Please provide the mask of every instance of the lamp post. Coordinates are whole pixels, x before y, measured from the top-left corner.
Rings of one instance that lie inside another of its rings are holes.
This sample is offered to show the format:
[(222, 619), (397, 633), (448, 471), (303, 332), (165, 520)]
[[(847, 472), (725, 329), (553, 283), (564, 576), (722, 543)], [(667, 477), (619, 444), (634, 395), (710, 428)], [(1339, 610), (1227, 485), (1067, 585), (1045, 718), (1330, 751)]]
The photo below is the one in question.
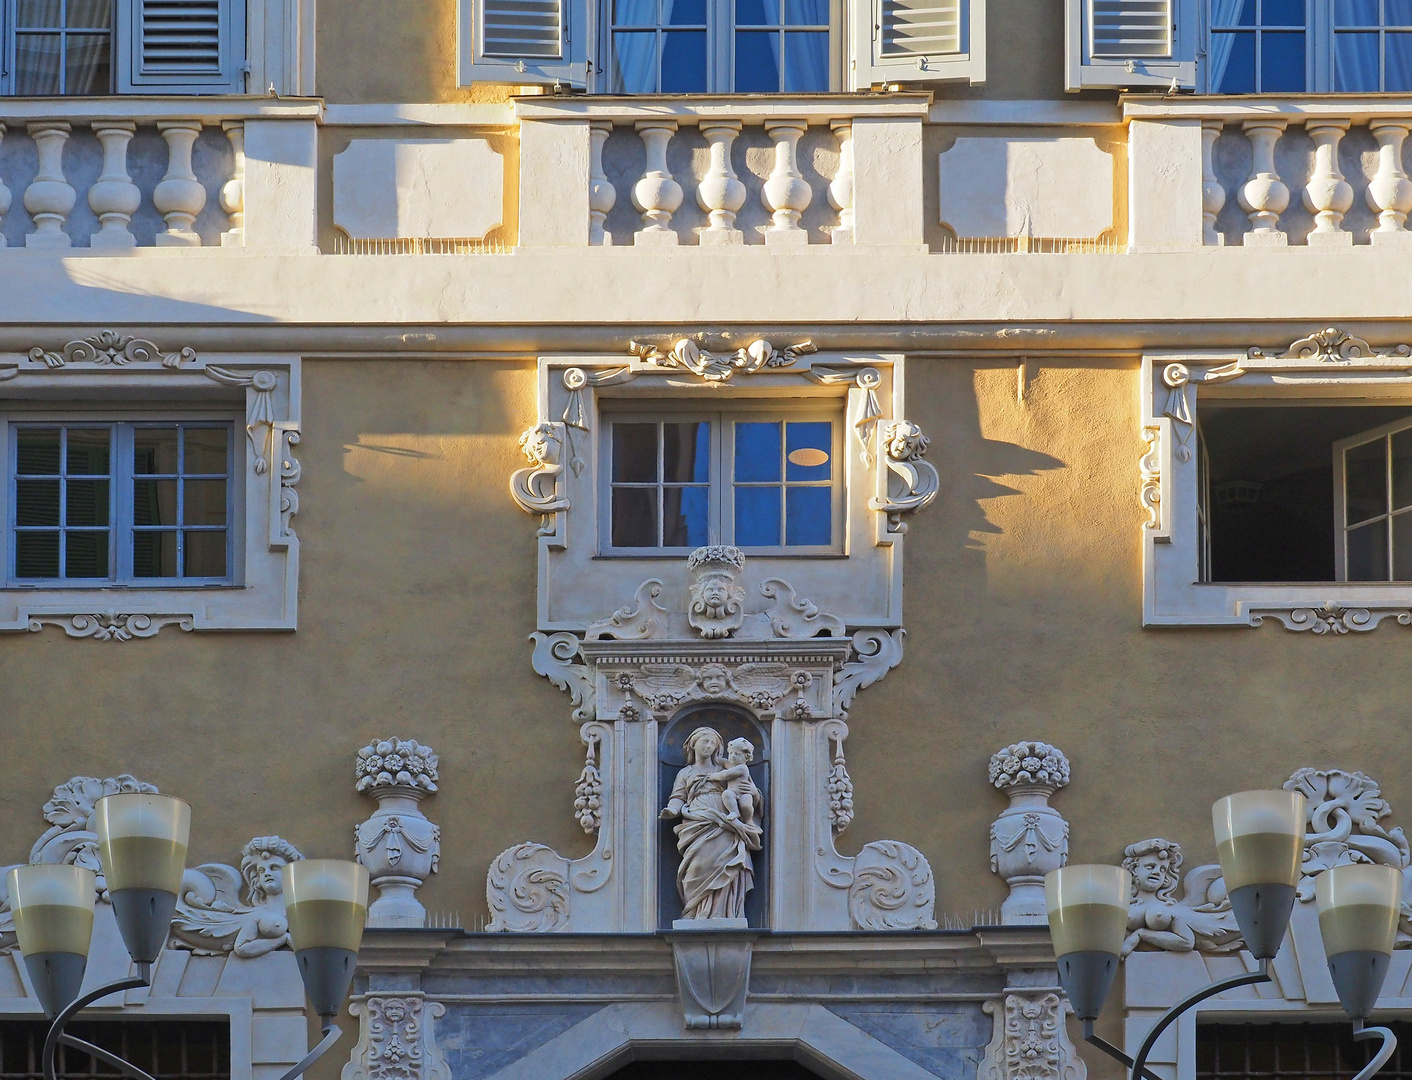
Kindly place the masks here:
[[(1047, 910), (1062, 984), (1084, 1028), (1084, 1040), (1127, 1065), (1133, 1080), (1160, 1080), (1145, 1064), (1160, 1035), (1181, 1015), (1202, 1001), (1231, 988), (1270, 981), (1270, 963), (1277, 953), (1289, 923), (1299, 879), (1307, 806), (1302, 793), (1282, 791), (1246, 791), (1219, 799), (1211, 808), (1219, 858), (1232, 909), (1249, 951), (1258, 962), (1257, 971), (1214, 982), (1173, 1005), (1152, 1027), (1134, 1059), (1094, 1033), (1094, 1025), (1116, 973), (1127, 924), (1132, 879), (1126, 870), (1108, 865), (1073, 865), (1046, 875)], [(1368, 1080), (1393, 1056), (1397, 1039), (1389, 1028), (1365, 1026), (1386, 975), (1397, 927), (1402, 879), (1400, 872), (1378, 865), (1342, 865), (1323, 872), (1315, 881), (1321, 935), (1338, 998), (1354, 1025), (1354, 1039), (1382, 1038), (1381, 1049), (1354, 1080)]]
[[(115, 992), (151, 985), (151, 968), (167, 938), (184, 872), (190, 829), (190, 806), (178, 798), (152, 793), (119, 793), (98, 800), (94, 816), (99, 855), (121, 937), (139, 973), (80, 995), (94, 922), (96, 874), (74, 865), (29, 865), (12, 868), (7, 882), (19, 947), (45, 1015), (52, 1021), (44, 1044), (42, 1066), (45, 1080), (56, 1080), (55, 1061), (59, 1044), (79, 1049), (136, 1080), (155, 1080), (149, 1074), (106, 1050), (64, 1032), (67, 1024), (86, 1006)], [(342, 1031), (332, 1022), (353, 978), (368, 902), (368, 872), (362, 865), (338, 860), (301, 860), (283, 867), (290, 940), (309, 1000), (320, 1017), (325, 1038), (279, 1080), (294, 1080), (338, 1041)]]

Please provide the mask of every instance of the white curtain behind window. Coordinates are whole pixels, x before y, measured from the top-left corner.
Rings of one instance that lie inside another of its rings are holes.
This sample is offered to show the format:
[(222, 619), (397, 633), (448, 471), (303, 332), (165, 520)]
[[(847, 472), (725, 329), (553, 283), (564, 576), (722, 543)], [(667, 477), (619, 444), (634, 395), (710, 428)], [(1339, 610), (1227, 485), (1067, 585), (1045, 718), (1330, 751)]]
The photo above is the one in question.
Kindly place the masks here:
[[(1234, 35), (1226, 33), (1211, 33), (1208, 53), (1209, 71), (1207, 88), (1209, 92), (1219, 92), (1229, 61), (1234, 42)], [(1238, 16), (1243, 0), (1210, 0), (1210, 26), (1232, 26)]]

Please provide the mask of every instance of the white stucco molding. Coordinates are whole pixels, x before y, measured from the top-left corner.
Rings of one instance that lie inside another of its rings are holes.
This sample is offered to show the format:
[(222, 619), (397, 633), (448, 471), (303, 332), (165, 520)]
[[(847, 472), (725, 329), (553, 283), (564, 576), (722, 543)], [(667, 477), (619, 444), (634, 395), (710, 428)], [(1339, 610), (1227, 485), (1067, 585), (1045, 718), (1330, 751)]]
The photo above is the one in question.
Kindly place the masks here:
[[(68, 637), (120, 643), (150, 636), (171, 625), (186, 631), (227, 630), (292, 630), (296, 628), (299, 543), (291, 522), (298, 509), (297, 485), (301, 469), (294, 451), (300, 440), (300, 361), (288, 355), (202, 353), (169, 341), (160, 347), (144, 336), (110, 330), (80, 338), (39, 343), (25, 353), (0, 353), (0, 422), (70, 414), (76, 403), (97, 419), (146, 410), (180, 418), (186, 411), (229, 412), (247, 437), (238, 440), (234, 475), (236, 515), (230, 537), (233, 577), (230, 585), (189, 587), (93, 586), (53, 585), (0, 588), (0, 632), (40, 631), (46, 626), (59, 626)], [(9, 476), (9, 439), (0, 439), (0, 475)], [(0, 506), (0, 532), (8, 532), (9, 500)]]
[(1309, 631), (1332, 638), (1375, 629), (1384, 619), (1412, 625), (1412, 585), (1405, 583), (1201, 583), (1199, 569), (1197, 417), (1201, 402), (1213, 399), (1347, 399), (1351, 404), (1380, 399), (1406, 402), (1412, 393), (1412, 348), (1406, 345), (1382, 348), (1332, 327), (1277, 349), (1250, 348), (1246, 353), (1186, 352), (1155, 353), (1144, 356), (1141, 377), (1141, 424), (1146, 447), (1140, 457), (1138, 498), (1147, 515), (1143, 524), (1144, 626), (1259, 626), (1268, 617), (1292, 631)]

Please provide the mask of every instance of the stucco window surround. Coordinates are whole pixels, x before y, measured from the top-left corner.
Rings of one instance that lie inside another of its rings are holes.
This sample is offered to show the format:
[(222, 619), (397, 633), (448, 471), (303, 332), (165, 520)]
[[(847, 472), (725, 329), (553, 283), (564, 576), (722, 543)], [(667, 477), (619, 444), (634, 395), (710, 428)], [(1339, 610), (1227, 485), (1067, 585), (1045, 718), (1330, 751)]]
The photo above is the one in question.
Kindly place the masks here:
[[(0, 632), (40, 631), (47, 625), (61, 627), (68, 637), (120, 642), (155, 635), (166, 626), (187, 630), (295, 630), (299, 545), (290, 520), (297, 511), (300, 377), (297, 357), (198, 353), (189, 347), (166, 351), (145, 338), (108, 330), (86, 338), (37, 346), (25, 354), (0, 354), (0, 420), (6, 429), (0, 443), (0, 475), (11, 476), (9, 427), (54, 418), (123, 422), (135, 417), (196, 418), (227, 415), (235, 430), (230, 580), (200, 585), (57, 582), (10, 584), (0, 589)], [(0, 509), (0, 526), (8, 537), (13, 503), (7, 497)]]
[(1227, 583), (1203, 581), (1198, 422), (1203, 403), (1318, 401), (1353, 406), (1412, 404), (1412, 347), (1379, 347), (1332, 327), (1300, 339), (1283, 349), (1253, 348), (1244, 353), (1156, 353), (1144, 356), (1141, 377), (1141, 420), (1146, 449), (1140, 460), (1140, 501), (1148, 516), (1143, 524), (1144, 626), (1258, 626), (1269, 617), (1290, 630), (1336, 635), (1373, 630), (1385, 619), (1412, 625), (1412, 582)]

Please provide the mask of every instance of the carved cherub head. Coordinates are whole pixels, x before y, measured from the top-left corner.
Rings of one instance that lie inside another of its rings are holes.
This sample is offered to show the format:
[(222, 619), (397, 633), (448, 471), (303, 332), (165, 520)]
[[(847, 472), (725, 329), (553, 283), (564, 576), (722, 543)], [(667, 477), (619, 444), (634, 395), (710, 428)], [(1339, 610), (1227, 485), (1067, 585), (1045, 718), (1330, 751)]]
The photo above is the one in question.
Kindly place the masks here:
[(688, 565), (693, 574), (688, 622), (708, 638), (723, 638), (743, 623), (744, 590), (738, 582), (746, 557), (737, 548), (726, 546), (712, 546), (698, 549), (689, 556)]
[(728, 762), (732, 765), (754, 762), (754, 751), (753, 744), (748, 739), (741, 737), (732, 740), (727, 744), (726, 751)]
[(698, 683), (704, 693), (713, 696), (720, 696), (730, 691), (730, 672), (725, 666), (718, 663), (709, 663), (702, 666), (698, 674)]
[(917, 424), (906, 420), (893, 423), (889, 432), (885, 448), (888, 457), (894, 461), (905, 461), (923, 457), (930, 441)]
[(255, 837), (243, 848), (240, 869), (247, 891), (247, 902), (252, 906), (258, 906), (265, 903), (273, 896), (281, 895), (283, 891), (282, 870), (290, 862), (302, 860), (304, 856), (293, 845), (277, 836)]
[(556, 425), (549, 422), (543, 422), (520, 435), (519, 444), (532, 464), (555, 465), (560, 461), (562, 445), (561, 437)]
[(1123, 867), (1132, 873), (1134, 900), (1148, 894), (1165, 903), (1173, 903), (1183, 857), (1179, 844), (1162, 838), (1152, 838), (1125, 847)]

